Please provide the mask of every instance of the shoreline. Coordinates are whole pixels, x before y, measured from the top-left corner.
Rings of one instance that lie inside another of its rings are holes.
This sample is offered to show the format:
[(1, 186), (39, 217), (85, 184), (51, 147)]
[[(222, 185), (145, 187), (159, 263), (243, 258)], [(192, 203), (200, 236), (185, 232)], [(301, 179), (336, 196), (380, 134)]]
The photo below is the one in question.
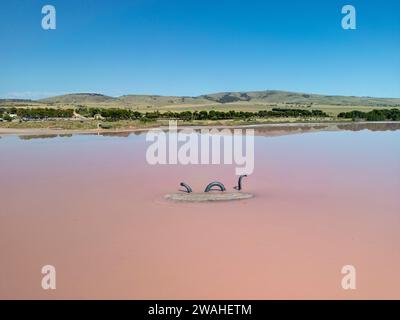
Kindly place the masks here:
[[(306, 129), (305, 131), (336, 131), (345, 130), (341, 126), (349, 127), (360, 126), (391, 125), (399, 125), (400, 129), (400, 121), (369, 121), (351, 122), (345, 121), (341, 122), (336, 121), (334, 122), (288, 122), (270, 123), (248, 124), (239, 124), (225, 125), (221, 124), (211, 125), (208, 124), (204, 125), (191, 125), (183, 124), (178, 126), (179, 129), (189, 128), (194, 130), (209, 129), (215, 128), (220, 129), (274, 129), (277, 131), (292, 131), (297, 128), (301, 131), (302, 129)], [(117, 134), (141, 132), (145, 132), (154, 129), (160, 129), (164, 130), (168, 129), (168, 126), (162, 125), (152, 127), (132, 128), (98, 129), (66, 129), (44, 128), (6, 128), (0, 127), (0, 136), (8, 136), (12, 135), (25, 136), (54, 135), (68, 135), (91, 134)]]

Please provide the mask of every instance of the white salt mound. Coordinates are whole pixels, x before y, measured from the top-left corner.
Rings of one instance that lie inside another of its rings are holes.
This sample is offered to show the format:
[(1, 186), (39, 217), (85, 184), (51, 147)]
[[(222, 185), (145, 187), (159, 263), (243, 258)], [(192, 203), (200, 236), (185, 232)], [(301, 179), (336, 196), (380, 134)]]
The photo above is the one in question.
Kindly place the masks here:
[(248, 193), (234, 192), (214, 192), (192, 193), (185, 193), (180, 193), (172, 194), (168, 194), (164, 197), (167, 199), (177, 201), (201, 202), (208, 201), (226, 201), (239, 200), (253, 198), (254, 196)]

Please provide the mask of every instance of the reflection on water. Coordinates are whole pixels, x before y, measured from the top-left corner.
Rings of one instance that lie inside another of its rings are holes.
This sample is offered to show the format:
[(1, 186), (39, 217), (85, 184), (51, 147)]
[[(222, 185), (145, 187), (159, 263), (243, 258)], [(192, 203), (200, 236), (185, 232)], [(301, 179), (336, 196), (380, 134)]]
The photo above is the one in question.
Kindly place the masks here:
[(60, 138), (65, 137), (71, 137), (74, 135), (72, 134), (43, 134), (39, 135), (21, 135), (18, 137), (22, 140), (42, 139), (50, 139), (60, 137)]
[[(301, 133), (325, 131), (360, 131), (364, 130), (375, 131), (393, 131), (400, 130), (400, 122), (394, 122), (391, 123), (387, 122), (376, 122), (362, 123), (353, 122), (349, 123), (331, 123), (309, 124), (302, 124), (298, 123), (290, 124), (269, 124), (265, 125), (243, 126), (237, 128), (252, 128), (255, 130), (255, 134), (261, 136), (276, 136)], [(128, 137), (132, 135), (141, 135), (146, 133), (146, 130), (136, 130), (132, 131), (102, 131), (94, 133), (79, 133), (86, 135), (95, 135), (109, 137)], [(23, 140), (40, 139), (63, 137), (72, 137), (74, 134), (42, 134), (36, 135), (20, 135), (19, 138)], [(193, 129), (195, 132), (200, 133), (201, 128), (195, 127), (188, 127)], [(223, 127), (224, 129), (229, 130), (233, 133), (234, 127)]]
[(362, 130), (379, 131), (395, 131), (400, 129), (400, 123), (395, 122), (397, 123), (361, 123), (339, 124), (337, 125), (338, 129), (343, 130), (358, 131)]

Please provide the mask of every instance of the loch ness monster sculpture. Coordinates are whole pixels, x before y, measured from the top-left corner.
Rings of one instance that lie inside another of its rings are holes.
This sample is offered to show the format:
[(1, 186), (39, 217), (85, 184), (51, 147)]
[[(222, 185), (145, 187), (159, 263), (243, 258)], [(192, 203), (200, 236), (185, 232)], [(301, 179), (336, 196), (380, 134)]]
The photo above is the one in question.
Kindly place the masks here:
[(217, 181), (216, 181), (209, 183), (205, 189), (204, 193), (205, 192), (208, 192), (212, 190), (213, 187), (217, 187), (221, 190), (219, 191), (226, 191), (226, 190), (225, 186), (221, 183)]
[(240, 191), (242, 188), (242, 179), (245, 177), (247, 177), (247, 175), (241, 175), (238, 180), (238, 185), (233, 188)]
[(193, 192), (191, 187), (187, 184), (183, 182), (181, 182), (180, 185), (181, 186), (185, 188), (187, 190), (184, 192), (191, 193)]

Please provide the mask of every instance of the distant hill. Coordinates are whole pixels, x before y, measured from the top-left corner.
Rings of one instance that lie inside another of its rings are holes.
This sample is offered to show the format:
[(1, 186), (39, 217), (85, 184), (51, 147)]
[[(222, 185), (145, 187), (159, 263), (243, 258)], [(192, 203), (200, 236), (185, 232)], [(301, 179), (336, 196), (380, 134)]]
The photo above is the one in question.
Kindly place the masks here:
[(3, 103), (29, 103), (34, 102), (33, 100), (27, 99), (0, 99), (0, 102)]
[(323, 95), (272, 90), (267, 90), (265, 91), (241, 92), (227, 92), (204, 95), (203, 98), (220, 103), (246, 102), (261, 103), (284, 103), (307, 104), (331, 105), (350, 106), (360, 105), (365, 106), (400, 106), (400, 98), (381, 98), (365, 97), (345, 96)]
[(46, 103), (65, 104), (75, 104), (98, 103), (111, 102), (119, 99), (101, 94), (93, 93), (76, 93), (74, 94), (69, 94), (51, 97), (44, 99), (37, 100), (40, 102)]
[(130, 104), (140, 104), (152, 106), (178, 105), (187, 105), (206, 104), (211, 102), (203, 97), (197, 97), (175, 96), (170, 96), (148, 95), (125, 95), (118, 98), (122, 102)]
[(0, 99), (0, 107), (37, 107), (42, 105), (42, 103), (33, 100), (25, 99)]
[(34, 105), (60, 106), (67, 105), (84, 105), (91, 106), (95, 105), (107, 107), (129, 107), (152, 108), (184, 107), (188, 108), (193, 107), (197, 108), (213, 106), (217, 107), (220, 106), (239, 105), (243, 107), (270, 105), (278, 104), (321, 105), (344, 106), (389, 107), (400, 107), (400, 98), (383, 98), (327, 95), (271, 90), (263, 91), (235, 92), (225, 92), (208, 94), (195, 97), (177, 96), (143, 95), (126, 95), (118, 97), (113, 97), (95, 93), (78, 93), (56, 96), (38, 100), (0, 99), (0, 106), (9, 105), (24, 106), (29, 104)]

